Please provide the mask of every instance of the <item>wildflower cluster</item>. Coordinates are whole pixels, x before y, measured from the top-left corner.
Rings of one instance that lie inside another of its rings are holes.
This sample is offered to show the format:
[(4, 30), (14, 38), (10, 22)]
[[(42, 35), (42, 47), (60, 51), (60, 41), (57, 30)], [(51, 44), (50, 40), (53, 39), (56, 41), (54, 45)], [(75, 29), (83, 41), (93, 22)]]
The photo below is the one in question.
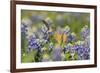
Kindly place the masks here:
[[(90, 59), (90, 31), (88, 26), (86, 25), (82, 28), (81, 29), (80, 36), (81, 34), (81, 39), (78, 39), (76, 34), (74, 33), (76, 32), (71, 32), (71, 29), (67, 24), (65, 28), (64, 26), (63, 28), (59, 26), (58, 25), (54, 31), (52, 27), (51, 27), (53, 23), (52, 24), (52, 19), (51, 21), (48, 17), (48, 19), (44, 20), (41, 19), (41, 22), (42, 20), (44, 25), (40, 28), (39, 27), (36, 31), (32, 31), (32, 34), (26, 38), (27, 40), (27, 53), (31, 53), (29, 52), (34, 51), (34, 53), (33, 58), (34, 62), (38, 62), (53, 61), (60, 61), (77, 60), (86, 60)], [(31, 28), (30, 27), (24, 24), (22, 24), (22, 26), (21, 31), (23, 35), (27, 37), (29, 29), (27, 28)], [(33, 18), (32, 20), (34, 20)]]

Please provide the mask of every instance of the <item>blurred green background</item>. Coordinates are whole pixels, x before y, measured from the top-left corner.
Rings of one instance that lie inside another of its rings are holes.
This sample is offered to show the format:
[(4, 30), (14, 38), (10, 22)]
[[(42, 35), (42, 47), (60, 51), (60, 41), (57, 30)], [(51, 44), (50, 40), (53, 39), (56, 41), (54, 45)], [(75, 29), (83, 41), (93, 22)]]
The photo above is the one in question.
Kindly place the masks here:
[[(71, 32), (75, 32), (77, 36), (78, 39), (80, 39), (80, 27), (81, 29), (84, 25), (88, 25), (90, 27), (89, 23), (90, 25), (90, 14), (89, 13), (85, 13), (73, 12), (60, 12), (46, 11), (41, 11), (27, 10), (22, 10), (21, 13), (21, 19), (25, 19), (26, 18), (30, 19), (32, 16), (36, 15), (40, 16), (44, 19), (48, 17), (52, 20), (53, 24), (52, 25), (55, 29), (57, 25), (58, 26), (65, 27), (67, 25), (71, 28)], [(42, 22), (39, 22), (34, 24), (38, 24), (37, 25), (41, 23)]]

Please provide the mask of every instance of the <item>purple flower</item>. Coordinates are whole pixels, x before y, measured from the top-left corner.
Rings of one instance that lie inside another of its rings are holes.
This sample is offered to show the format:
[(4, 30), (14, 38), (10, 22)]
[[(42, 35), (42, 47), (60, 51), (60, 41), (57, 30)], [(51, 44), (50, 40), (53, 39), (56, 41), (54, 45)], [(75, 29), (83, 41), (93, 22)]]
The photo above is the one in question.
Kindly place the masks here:
[(84, 39), (88, 36), (90, 35), (90, 31), (87, 25), (86, 25), (81, 29), (81, 33), (82, 39)]
[(65, 47), (65, 53), (70, 53), (72, 61), (73, 59), (74, 61), (74, 56), (76, 52), (76, 49), (73, 47), (75, 46), (70, 43), (68, 43)]
[(76, 40), (76, 35), (73, 31), (71, 34), (72, 40), (73, 41), (75, 42)]
[(21, 33), (27, 40), (29, 36), (29, 34), (28, 34), (31, 24), (32, 26), (32, 21), (29, 19), (22, 19), (21, 26)]
[(73, 38), (71, 37), (73, 36), (69, 35), (67, 41), (69, 43), (71, 43)]
[(77, 52), (79, 61), (80, 59), (81, 61), (84, 54), (84, 48), (83, 48), (79, 46), (78, 45)]
[(84, 59), (90, 59), (90, 48), (85, 48), (84, 57)]
[(84, 41), (85, 41), (84, 46), (85, 48), (89, 48), (90, 46), (90, 36), (87, 36)]
[(68, 42), (72, 43), (70, 42), (75, 42), (77, 38), (75, 33), (73, 31), (68, 37), (67, 42), (70, 43)]
[(23, 23), (21, 25), (21, 32), (23, 36), (27, 36), (28, 34), (27, 35), (28, 30), (28, 26)]
[(61, 55), (62, 51), (61, 48), (54, 48), (52, 51), (52, 60), (55, 61), (61, 61), (62, 57), (61, 59)]
[(78, 41), (77, 44), (76, 43), (74, 47), (78, 55), (78, 60), (84, 60), (89, 59), (90, 52), (90, 48), (85, 48), (84, 44), (86, 43), (83, 41)]
[(39, 49), (40, 45), (39, 40), (32, 36), (28, 39), (28, 48), (35, 49)]
[(69, 43), (64, 47), (64, 52), (67, 53), (65, 52), (69, 52), (72, 47), (72, 45), (73, 44)]
[(71, 33), (70, 28), (71, 27), (67, 26), (64, 28), (64, 33), (68, 36), (70, 36)]
[(38, 30), (36, 33), (36, 34), (38, 38), (38, 39), (42, 40), (40, 39), (44, 40), (45, 43), (48, 41), (49, 35), (47, 31), (47, 28), (45, 26), (39, 29)]

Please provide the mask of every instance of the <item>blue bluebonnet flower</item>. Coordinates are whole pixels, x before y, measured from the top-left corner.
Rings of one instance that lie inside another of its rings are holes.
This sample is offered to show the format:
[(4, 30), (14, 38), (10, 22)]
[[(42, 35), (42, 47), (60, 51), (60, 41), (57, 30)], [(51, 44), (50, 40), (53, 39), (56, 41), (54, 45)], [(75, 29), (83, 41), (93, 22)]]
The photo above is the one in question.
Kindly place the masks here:
[(90, 37), (88, 35), (85, 40), (83, 41), (85, 41), (84, 46), (85, 50), (84, 59), (90, 59)]
[(68, 26), (67, 25), (64, 29), (64, 33), (68, 36), (71, 34), (70, 27)]
[(64, 50), (65, 53), (69, 52), (72, 47), (72, 44), (71, 43), (67, 43), (69, 44), (65, 45)]
[(43, 21), (45, 25), (44, 25), (40, 28), (42, 33), (43, 33), (43, 38), (42, 38), (46, 44), (47, 41), (48, 43), (49, 41), (49, 36), (53, 34), (53, 32), (51, 30), (51, 24), (53, 24), (51, 19), (49, 18), (47, 18), (44, 20)]
[(67, 38), (67, 43), (71, 43), (72, 41), (72, 36), (70, 34)]
[(90, 35), (90, 31), (87, 25), (86, 25), (81, 29), (81, 33), (82, 39), (84, 39), (88, 36)]
[(35, 33), (35, 34), (38, 39), (42, 39), (44, 37), (44, 33), (40, 30), (42, 29), (38, 29)]
[(38, 31), (36, 33), (39, 39), (44, 41), (44, 43), (46, 43), (49, 37), (48, 30), (47, 32), (47, 27), (46, 26), (42, 26), (42, 28), (38, 29)]
[(84, 54), (84, 60), (89, 60), (90, 58), (90, 54)]
[(28, 48), (34, 49), (38, 49), (40, 46), (39, 40), (32, 36), (28, 39)]
[(75, 48), (73, 47), (75, 46), (70, 43), (68, 43), (65, 47), (65, 53), (70, 53), (71, 57), (71, 60), (74, 60), (74, 56), (76, 52)]
[(67, 38), (66, 42), (69, 43), (73, 42), (71, 41), (76, 41), (76, 35), (73, 31), (73, 33), (71, 33), (70, 28), (71, 27), (67, 26), (64, 28), (64, 34), (66, 34)]
[(90, 36), (87, 36), (84, 41), (85, 41), (84, 47), (87, 48), (91, 47), (90, 46)]
[(85, 48), (84, 57), (84, 59), (90, 59), (90, 48)]
[[(39, 48), (40, 52), (44, 51), (42, 50), (44, 49), (42, 49), (44, 45), (46, 45), (48, 37), (48, 35), (44, 35), (44, 33), (40, 31), (39, 30), (36, 34), (38, 35), (36, 37), (38, 40), (39, 45), (40, 43)], [(46, 37), (47, 37), (47, 38), (46, 39)]]
[(90, 53), (90, 48), (85, 48), (84, 44), (86, 43), (83, 41), (78, 41), (75, 45), (74, 47), (78, 55), (78, 60), (82, 60), (89, 59), (89, 53), (90, 55), (89, 51)]
[(32, 21), (29, 19), (23, 19), (21, 23), (21, 33), (27, 40), (29, 37), (29, 31), (31, 27), (30, 26), (32, 25)]
[(61, 59), (61, 55), (62, 51), (60, 47), (58, 48), (54, 48), (52, 51), (52, 60), (55, 61), (61, 61), (62, 57)]
[(76, 59), (81, 60), (82, 60), (83, 54), (83, 52), (81, 48), (79, 50), (78, 48), (77, 55), (78, 53), (78, 58)]
[(45, 41), (46, 43), (49, 39), (49, 34), (48, 33), (44, 33), (44, 37), (43, 38)]
[(76, 35), (73, 31), (68, 37), (67, 40), (68, 38), (68, 42), (75, 42), (77, 38), (76, 39)]
[(23, 36), (27, 36), (28, 26), (23, 23), (21, 25), (21, 32)]
[(75, 42), (77, 38), (76, 39), (76, 35), (73, 31), (71, 34), (72, 38), (72, 42), (73, 40)]

